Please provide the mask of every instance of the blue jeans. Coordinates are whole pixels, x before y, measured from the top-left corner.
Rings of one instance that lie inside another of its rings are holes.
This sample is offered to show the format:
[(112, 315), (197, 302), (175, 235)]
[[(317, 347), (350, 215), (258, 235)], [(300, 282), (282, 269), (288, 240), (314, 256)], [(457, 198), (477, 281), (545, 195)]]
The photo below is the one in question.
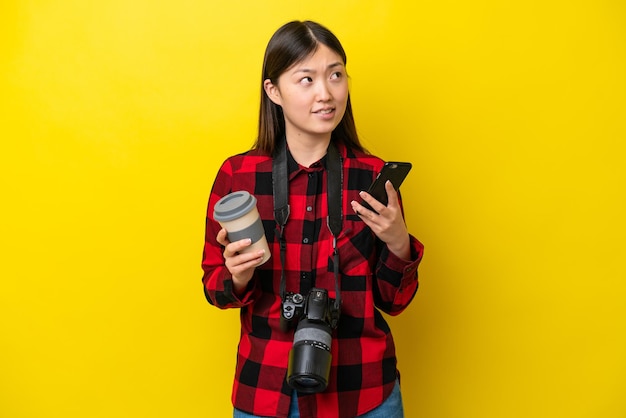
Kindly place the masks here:
[[(380, 406), (369, 412), (363, 415), (361, 415), (357, 418), (404, 418), (402, 400), (399, 383), (397, 380), (395, 386), (391, 394)], [(289, 418), (300, 418), (298, 409), (297, 396), (296, 392), (294, 390), (292, 397), (289, 414)], [(263, 418), (248, 414), (235, 408), (233, 418)]]

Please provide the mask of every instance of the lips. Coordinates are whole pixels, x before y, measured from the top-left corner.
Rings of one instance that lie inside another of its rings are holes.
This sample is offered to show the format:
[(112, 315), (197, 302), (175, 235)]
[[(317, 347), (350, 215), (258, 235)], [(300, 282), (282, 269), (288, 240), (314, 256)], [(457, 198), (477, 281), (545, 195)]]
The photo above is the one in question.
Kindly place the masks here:
[(326, 115), (332, 113), (335, 109), (334, 107), (330, 107), (326, 108), (323, 108), (312, 112), (317, 114)]

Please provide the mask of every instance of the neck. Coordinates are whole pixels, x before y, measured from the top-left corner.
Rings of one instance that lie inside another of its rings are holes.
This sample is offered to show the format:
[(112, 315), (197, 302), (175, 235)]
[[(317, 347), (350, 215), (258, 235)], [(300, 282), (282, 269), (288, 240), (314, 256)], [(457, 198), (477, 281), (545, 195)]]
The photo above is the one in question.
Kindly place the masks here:
[(289, 149), (289, 151), (297, 163), (305, 167), (308, 167), (325, 156), (331, 139), (329, 134), (326, 138), (316, 138), (297, 136), (287, 136), (287, 142)]

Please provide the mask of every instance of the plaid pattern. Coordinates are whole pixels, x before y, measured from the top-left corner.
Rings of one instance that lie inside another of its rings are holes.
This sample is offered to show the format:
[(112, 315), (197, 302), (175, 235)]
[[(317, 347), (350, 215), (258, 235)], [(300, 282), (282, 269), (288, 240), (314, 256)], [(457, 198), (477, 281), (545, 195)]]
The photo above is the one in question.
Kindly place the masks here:
[[(284, 333), (280, 328), (280, 254), (273, 212), (272, 175), (272, 158), (254, 150), (227, 159), (219, 170), (210, 195), (207, 214), (206, 233), (202, 265), (204, 289), (208, 302), (220, 308), (240, 308), (241, 332), (232, 398), (235, 407), (254, 415), (274, 417), (287, 417), (292, 390), (286, 383), (288, 355), (293, 343), (293, 329)], [(388, 325), (380, 312), (396, 315), (407, 307), (418, 287), (417, 270), (424, 247), (411, 235), (412, 261), (408, 262), (395, 257), (351, 209), (350, 202), (359, 199), (358, 192), (367, 188), (382, 167), (383, 161), (376, 157), (337, 146), (343, 158), (343, 227), (338, 239), (340, 262), (341, 315), (337, 329), (333, 331), (331, 372), (328, 387), (323, 393), (299, 396), (300, 413), (303, 418), (321, 417), (345, 418), (358, 416), (378, 406), (390, 395), (397, 377), (394, 342)], [(325, 158), (308, 168), (299, 166), (289, 154), (289, 199), (291, 213), (285, 229), (286, 243), (286, 290), (306, 294), (312, 286), (327, 289), (330, 297), (335, 298), (335, 285), (333, 271), (332, 236), (325, 222), (328, 215)], [(224, 265), (223, 248), (214, 240), (220, 227), (212, 218), (214, 204), (225, 194), (243, 189), (255, 195), (272, 255), (269, 261), (258, 268), (245, 293), (239, 298), (232, 292), (232, 278)]]

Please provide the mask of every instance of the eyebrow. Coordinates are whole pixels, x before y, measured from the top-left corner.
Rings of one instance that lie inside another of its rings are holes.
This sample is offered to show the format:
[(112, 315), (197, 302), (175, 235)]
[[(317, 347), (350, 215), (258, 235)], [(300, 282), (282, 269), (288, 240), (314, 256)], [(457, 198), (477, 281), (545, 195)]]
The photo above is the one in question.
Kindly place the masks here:
[[(302, 68), (294, 71), (294, 73), (315, 73), (316, 71), (312, 69), (306, 68)], [(328, 65), (326, 68), (328, 71), (328, 69), (332, 69), (336, 67), (342, 67), (345, 65), (339, 61)]]

